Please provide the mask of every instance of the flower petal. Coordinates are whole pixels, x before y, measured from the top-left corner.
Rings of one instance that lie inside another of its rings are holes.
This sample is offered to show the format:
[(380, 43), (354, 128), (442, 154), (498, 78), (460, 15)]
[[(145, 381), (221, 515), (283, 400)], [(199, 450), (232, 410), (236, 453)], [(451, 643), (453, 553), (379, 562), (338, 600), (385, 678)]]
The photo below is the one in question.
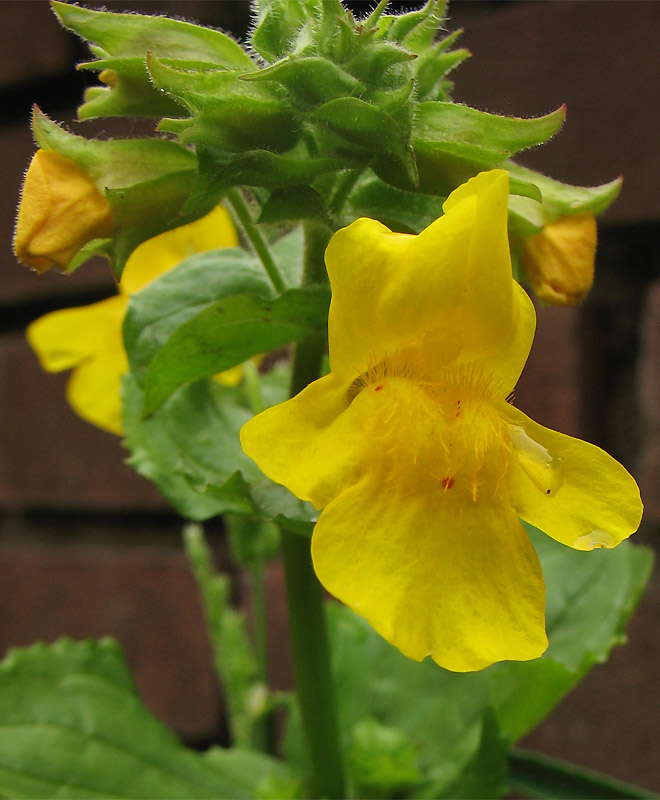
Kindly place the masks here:
[(89, 176), (71, 160), (52, 150), (38, 150), (35, 154), (25, 176), (14, 237), (14, 252), (21, 261), (40, 272), (44, 272), (54, 265), (65, 270), (79, 249), (92, 239), (110, 236), (115, 225), (109, 202), (99, 191)]
[(363, 461), (370, 447), (368, 432), (370, 423), (369, 412), (364, 403), (354, 401), (349, 407), (348, 387), (331, 374), (314, 382), (292, 399), (265, 410), (244, 425), (240, 434), (243, 450), (269, 478), (284, 485), (298, 497), (311, 502), (318, 508), (324, 507), (351, 480)]
[(125, 351), (121, 348), (98, 356), (82, 364), (75, 369), (67, 385), (67, 399), (75, 412), (84, 419), (100, 428), (116, 435), (122, 435), (121, 378), (129, 369)]
[(541, 426), (513, 407), (509, 406), (502, 412), (508, 417), (516, 457), (511, 460), (508, 479), (512, 500), (521, 517), (559, 542), (579, 550), (591, 550), (598, 547), (613, 548), (638, 529), (643, 509), (638, 487), (634, 479), (621, 464), (597, 446)]
[(512, 279), (507, 234), (508, 173), (494, 170), (477, 176), (454, 192), (445, 203), (445, 214), (417, 236), (393, 233), (376, 221), (362, 218), (334, 235), (325, 254), (333, 295), (329, 318), (330, 357), (332, 370), (350, 381), (393, 353), (412, 344), (431, 371), (455, 361), (478, 362), (501, 381), (506, 394), (513, 387), (527, 357), (533, 337), (535, 320), (530, 301)]
[(29, 343), (38, 356), (43, 369), (52, 372), (56, 372), (72, 368), (87, 360), (109, 352), (117, 351), (124, 352), (121, 331), (122, 321), (126, 310), (127, 298), (116, 296), (91, 305), (52, 312), (38, 319), (29, 325), (26, 332)]
[(228, 211), (223, 206), (217, 206), (206, 216), (193, 222), (165, 232), (142, 243), (133, 252), (127, 262), (121, 279), (120, 290), (123, 294), (132, 294), (140, 290), (157, 277), (173, 268), (186, 258), (194, 254), (223, 247), (234, 247), (238, 245), (238, 236)]
[(326, 589), (368, 620), (379, 633), (409, 657), (420, 661), (429, 654), (439, 665), (454, 671), (475, 671), (502, 659), (527, 660), (540, 656), (547, 646), (544, 625), (544, 585), (538, 558), (513, 509), (500, 502), (475, 502), (467, 506), (450, 492), (415, 493), (397, 484), (382, 484), (371, 473), (327, 505), (314, 529), (312, 551), (316, 573)]

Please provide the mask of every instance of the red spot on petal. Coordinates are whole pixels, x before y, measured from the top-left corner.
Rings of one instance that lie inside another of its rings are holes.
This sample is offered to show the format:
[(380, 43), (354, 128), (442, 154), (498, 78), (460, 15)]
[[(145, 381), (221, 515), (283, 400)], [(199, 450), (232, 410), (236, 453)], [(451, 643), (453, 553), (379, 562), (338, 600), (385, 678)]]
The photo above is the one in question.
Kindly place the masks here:
[(455, 481), (454, 481), (453, 477), (445, 477), (442, 481), (443, 489), (447, 490), (451, 489), (454, 485)]
[(375, 387), (374, 391), (379, 391), (383, 389), (384, 387), (384, 385), (379, 385)]

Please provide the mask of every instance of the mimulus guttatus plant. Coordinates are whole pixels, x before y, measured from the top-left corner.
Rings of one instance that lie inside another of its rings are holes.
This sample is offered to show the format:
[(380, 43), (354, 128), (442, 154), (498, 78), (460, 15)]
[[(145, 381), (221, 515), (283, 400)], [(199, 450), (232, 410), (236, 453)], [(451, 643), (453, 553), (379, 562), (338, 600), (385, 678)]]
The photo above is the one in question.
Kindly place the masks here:
[(637, 529), (643, 511), (637, 485), (626, 469), (598, 447), (540, 426), (507, 402), (528, 357), (535, 331), (535, 310), (527, 294), (512, 278), (507, 232), (508, 176), (503, 169), (482, 173), (456, 189), (444, 203), (444, 215), (417, 235), (394, 233), (379, 222), (364, 217), (335, 233), (325, 253), (332, 293), (328, 327), (330, 372), (293, 398), (258, 415), (242, 427), (242, 446), (267, 475), (322, 511), (313, 531), (312, 552), (315, 571), (325, 588), (365, 618), (385, 638), (414, 660), (432, 657), (440, 666), (457, 671), (477, 670), (502, 659), (536, 659), (546, 648), (544, 583), (539, 561), (519, 518), (578, 551), (615, 546)]

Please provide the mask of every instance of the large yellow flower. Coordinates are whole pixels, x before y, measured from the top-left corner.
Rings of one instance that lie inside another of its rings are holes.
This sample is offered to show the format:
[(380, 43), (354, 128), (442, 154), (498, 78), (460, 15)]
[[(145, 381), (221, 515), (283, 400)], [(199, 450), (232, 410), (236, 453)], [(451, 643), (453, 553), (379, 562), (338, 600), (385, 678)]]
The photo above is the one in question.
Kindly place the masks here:
[(529, 353), (535, 329), (535, 313), (529, 297), (512, 278), (507, 235), (508, 175), (502, 170), (481, 174), (453, 192), (444, 205), (445, 214), (417, 236), (394, 233), (372, 219), (360, 219), (333, 235), (325, 256), (333, 292), (329, 318), (330, 372), (290, 400), (256, 416), (242, 428), (242, 446), (268, 476), (323, 510), (313, 532), (312, 552), (316, 574), (329, 591), (371, 622), (378, 632), (414, 660), (430, 656), (441, 666), (458, 671), (476, 670), (502, 659), (528, 660), (539, 656), (547, 646), (544, 622), (544, 584), (538, 558), (520, 522), (521, 517), (564, 544), (582, 550), (614, 546), (638, 528), (642, 508), (637, 485), (623, 467), (599, 448), (539, 426), (507, 402)]
[[(88, 306), (52, 312), (32, 323), (27, 330), (28, 341), (36, 352), (43, 368), (51, 372), (74, 369), (67, 386), (67, 399), (77, 414), (98, 427), (118, 435), (122, 433), (120, 386), (122, 375), (128, 372), (128, 362), (122, 339), (122, 325), (130, 295), (136, 293), (158, 276), (173, 268), (190, 255), (221, 247), (232, 247), (238, 244), (237, 234), (227, 211), (220, 206), (204, 218), (164, 233), (142, 243), (131, 255), (124, 269), (118, 295)], [(236, 374), (232, 373), (227, 377), (230, 382)]]

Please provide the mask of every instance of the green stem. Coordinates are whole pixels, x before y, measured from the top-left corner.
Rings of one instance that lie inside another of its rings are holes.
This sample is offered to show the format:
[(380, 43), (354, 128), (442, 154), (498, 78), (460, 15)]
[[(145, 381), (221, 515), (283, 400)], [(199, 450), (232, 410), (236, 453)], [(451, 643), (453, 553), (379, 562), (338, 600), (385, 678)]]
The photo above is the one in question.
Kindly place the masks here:
[(268, 244), (252, 218), (248, 207), (239, 190), (233, 188), (227, 192), (226, 198), (262, 264), (276, 291), (281, 293), (287, 288), (284, 280), (269, 248)]
[[(309, 540), (282, 529), (281, 534), (294, 669), (310, 776), (309, 787), (314, 797), (344, 798), (344, 775), (326, 625), (323, 590), (313, 570)], [(291, 394), (296, 393), (319, 375), (325, 344), (324, 337), (311, 337), (296, 346), (292, 375)], [(305, 223), (305, 257), (303, 284), (308, 285), (326, 280), (323, 256), (330, 234), (327, 228), (317, 223)]]

